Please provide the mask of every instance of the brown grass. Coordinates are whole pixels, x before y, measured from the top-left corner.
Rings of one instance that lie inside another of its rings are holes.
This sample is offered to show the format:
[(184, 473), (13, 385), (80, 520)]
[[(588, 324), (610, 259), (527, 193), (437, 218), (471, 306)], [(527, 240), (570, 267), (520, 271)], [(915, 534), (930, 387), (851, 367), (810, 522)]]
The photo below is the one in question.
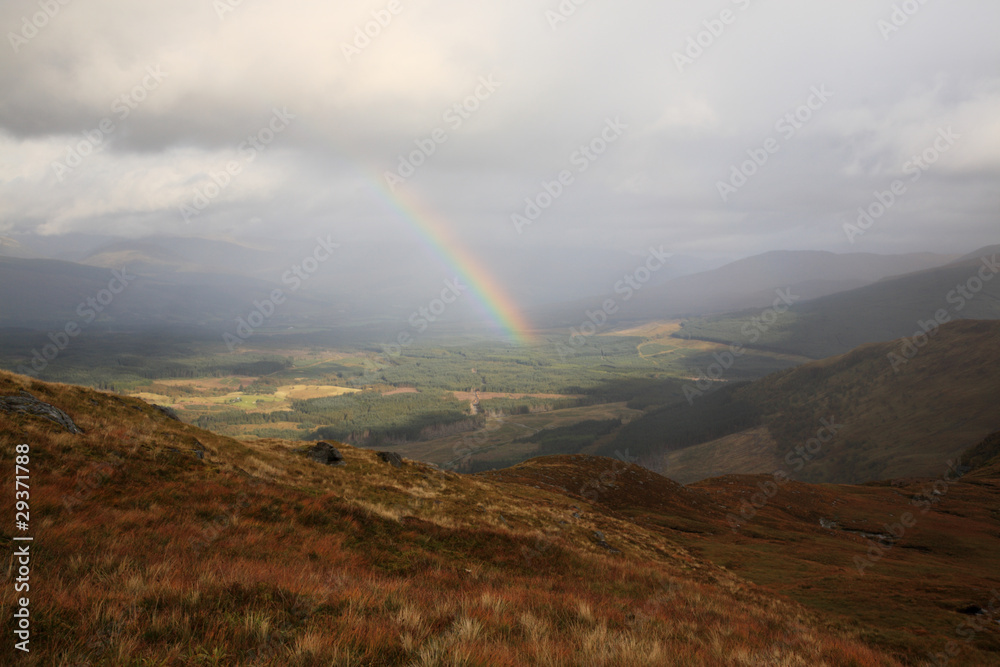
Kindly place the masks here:
[[(400, 470), (379, 463), (373, 452), (340, 446), (348, 465), (331, 469), (311, 462), (295, 451), (300, 444), (274, 440), (240, 442), (169, 420), (140, 401), (67, 386), (42, 384), (0, 372), (0, 395), (15, 394), (20, 387), (68, 411), (86, 433), (75, 437), (38, 418), (0, 416), (0, 451), (9, 463), (17, 443), (31, 444), (31, 500), (36, 559), (32, 576), (32, 653), (19, 659), (22, 664), (295, 665), (893, 665), (898, 661), (845, 619), (813, 611), (713, 564), (681, 543), (681, 534), (632, 517), (624, 504), (613, 506), (530, 481), (452, 474), (410, 461)], [(704, 494), (635, 474), (619, 473), (612, 483), (623, 489), (633, 476), (691, 511), (709, 504)], [(83, 487), (79, 476), (99, 462), (109, 462), (110, 473)], [(3, 614), (11, 609), (15, 595), (8, 584), (0, 593)], [(600, 530), (619, 553), (610, 553), (592, 538)], [(12, 485), (4, 485), (0, 503), (12, 507)], [(194, 437), (207, 449), (203, 460), (193, 456)], [(574, 474), (591, 475), (585, 460)], [(569, 461), (559, 474), (574, 475)], [(9, 545), (10, 527), (0, 534)]]

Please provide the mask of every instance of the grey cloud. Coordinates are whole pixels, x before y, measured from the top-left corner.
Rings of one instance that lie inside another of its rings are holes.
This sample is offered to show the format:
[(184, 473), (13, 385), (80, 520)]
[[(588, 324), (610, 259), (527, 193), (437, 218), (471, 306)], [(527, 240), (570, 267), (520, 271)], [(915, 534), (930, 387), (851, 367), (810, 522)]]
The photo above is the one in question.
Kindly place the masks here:
[[(403, 187), (429, 205), (467, 243), (484, 247), (553, 243), (612, 244), (632, 250), (655, 238), (686, 249), (736, 255), (786, 246), (849, 250), (839, 226), (877, 190), (897, 178), (907, 157), (923, 149), (938, 128), (953, 125), (966, 137), (922, 178), (863, 241), (863, 250), (886, 252), (939, 248), (944, 224), (951, 252), (995, 241), (998, 172), (1000, 168), (1000, 47), (993, 34), (1000, 8), (985, 0), (927, 3), (886, 41), (877, 23), (893, 13), (893, 2), (852, 1), (821, 5), (786, 2), (719, 2), (713, 6), (680, 2), (586, 3), (553, 30), (546, 16), (559, 2), (441, 2), (404, 7), (349, 63), (342, 49), (385, 3), (376, 1), (338, 9), (316, 0), (275, 3), (245, 1), (222, 19), (202, 0), (137, 3), (69, 2), (24, 44), (0, 48), (0, 143), (9, 159), (0, 164), (0, 228), (120, 233), (196, 233), (177, 213), (198, 186), (238, 154), (240, 142), (264, 127), (274, 107), (292, 110), (297, 120), (199, 216), (198, 229), (308, 235), (325, 219), (370, 229), (373, 242), (400, 223), (379, 201), (377, 181), (438, 127), (448, 136)], [(587, 170), (525, 235), (513, 234), (509, 216), (568, 164), (569, 156), (615, 115), (629, 123), (629, 131)], [(774, 121), (799, 106), (819, 84), (835, 94), (728, 202), (720, 200), (717, 183), (767, 139), (780, 136)], [(101, 148), (59, 182), (51, 167), (107, 117), (116, 124)], [(736, 18), (680, 73), (674, 58), (726, 8)], [(481, 76), (493, 75), (503, 85), (454, 129), (443, 114), (473, 93)], [(0, 28), (16, 34), (39, 5), (21, 0), (0, 7)], [(122, 118), (120, 99), (142, 84), (152, 66), (168, 75)]]

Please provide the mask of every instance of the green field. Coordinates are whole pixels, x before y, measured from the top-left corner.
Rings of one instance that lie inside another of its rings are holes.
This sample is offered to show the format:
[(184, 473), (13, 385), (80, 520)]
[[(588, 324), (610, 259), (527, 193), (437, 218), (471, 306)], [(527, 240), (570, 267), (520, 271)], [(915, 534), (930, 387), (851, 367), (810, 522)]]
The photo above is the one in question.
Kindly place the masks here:
[[(408, 457), (470, 470), (507, 466), (540, 454), (596, 451), (614, 440), (615, 434), (643, 413), (683, 401), (682, 386), (698, 376), (723, 346), (668, 338), (680, 323), (655, 323), (590, 337), (569, 349), (565, 331), (542, 333), (532, 344), (516, 345), (500, 338), (466, 335), (442, 336), (415, 344), (393, 357), (362, 340), (316, 331), (291, 335), (259, 335), (233, 354), (217, 339), (159, 335), (155, 337), (106, 333), (76, 340), (39, 375), (39, 379), (80, 384), (131, 395), (172, 408), (186, 421), (223, 434), (248, 438), (328, 439), (397, 451)], [(15, 352), (38, 344), (38, 333), (0, 331), (0, 367), (15, 371), (27, 361)], [(790, 361), (766, 354), (749, 354), (730, 372), (733, 380), (757, 377), (789, 365)]]

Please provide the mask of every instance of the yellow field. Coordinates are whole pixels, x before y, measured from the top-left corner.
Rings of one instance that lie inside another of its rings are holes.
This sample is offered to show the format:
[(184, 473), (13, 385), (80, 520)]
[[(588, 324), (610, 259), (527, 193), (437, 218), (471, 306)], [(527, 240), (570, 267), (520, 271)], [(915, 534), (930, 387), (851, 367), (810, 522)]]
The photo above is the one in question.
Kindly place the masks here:
[(289, 385), (279, 387), (274, 396), (283, 400), (288, 399), (305, 400), (331, 397), (360, 392), (356, 389), (330, 385), (300, 385)]
[[(681, 329), (682, 320), (670, 320), (645, 323), (628, 329), (605, 332), (597, 335), (608, 336), (622, 336), (641, 337), (647, 339), (636, 346), (640, 358), (645, 359), (687, 351), (700, 351), (707, 352), (728, 350), (732, 345), (707, 341), (671, 337)], [(758, 350), (754, 350), (755, 354), (798, 363), (809, 363), (812, 359), (799, 355)], [(648, 352), (644, 352), (644, 348), (653, 348)]]
[[(172, 397), (162, 394), (146, 392), (138, 392), (131, 395), (149, 402), (174, 408), (191, 409), (221, 405), (228, 405), (265, 412), (287, 408), (292, 400), (306, 400), (339, 396), (361, 391), (357, 389), (331, 385), (313, 385), (298, 384), (280, 386), (274, 394), (252, 395), (235, 391), (222, 395)], [(223, 379), (212, 378), (184, 381), (185, 385), (199, 388), (218, 387), (232, 384), (231, 378)]]

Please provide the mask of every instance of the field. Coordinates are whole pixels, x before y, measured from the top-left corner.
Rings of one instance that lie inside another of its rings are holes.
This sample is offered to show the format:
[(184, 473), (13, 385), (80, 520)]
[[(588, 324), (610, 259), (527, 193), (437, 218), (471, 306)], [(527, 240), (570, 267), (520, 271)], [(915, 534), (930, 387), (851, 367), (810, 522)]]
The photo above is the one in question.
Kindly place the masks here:
[[(516, 346), (503, 339), (447, 331), (391, 355), (385, 353), (359, 333), (347, 336), (317, 331), (284, 335), (257, 335), (233, 354), (216, 340), (164, 335), (153, 338), (109, 333), (76, 342), (39, 375), (40, 379), (77, 383), (129, 395), (174, 409), (185, 421), (225, 434), (242, 438), (335, 439), (361, 446), (392, 450), (441, 465), (460, 458), (470, 470), (507, 466), (547, 451), (591, 451), (611, 440), (611, 432), (598, 438), (561, 431), (576, 424), (613, 422), (614, 431), (651, 409), (682, 400), (681, 384), (695, 380), (727, 347), (720, 344), (670, 338), (681, 326), (680, 321), (649, 323), (578, 338), (568, 345), (566, 331), (538, 332), (536, 343)], [(794, 364), (796, 359), (756, 352), (741, 358), (724, 379), (745, 380)], [(37, 336), (0, 331), (0, 366), (14, 370), (25, 361), (11, 352), (37, 343)]]
[[(359, 389), (338, 386), (301, 384), (279, 385), (272, 394), (248, 395), (241, 389), (231, 391), (238, 381), (241, 388), (244, 381), (251, 385), (257, 378), (229, 378), (221, 380), (212, 378), (200, 378), (192, 381), (169, 380), (156, 383), (168, 389), (166, 394), (153, 393), (146, 391), (131, 392), (131, 395), (153, 403), (179, 410), (195, 411), (221, 405), (233, 408), (266, 412), (291, 408), (294, 400), (308, 400), (346, 395), (360, 391)], [(196, 391), (196, 395), (186, 395), (180, 392), (170, 392), (169, 388), (174, 386)], [(219, 389), (224, 389), (227, 393), (218, 396)]]

